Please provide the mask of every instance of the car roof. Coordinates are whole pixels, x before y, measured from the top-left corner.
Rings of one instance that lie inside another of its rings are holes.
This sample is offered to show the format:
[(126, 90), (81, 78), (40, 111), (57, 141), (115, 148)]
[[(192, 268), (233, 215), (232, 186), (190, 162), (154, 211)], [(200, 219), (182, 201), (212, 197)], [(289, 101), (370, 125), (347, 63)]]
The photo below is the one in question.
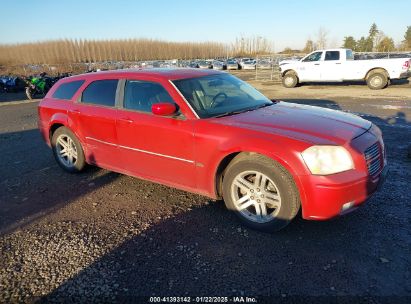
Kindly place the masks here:
[(225, 73), (220, 71), (186, 68), (149, 68), (145, 69), (126, 69), (120, 70), (102, 71), (82, 74), (69, 77), (64, 79), (71, 80), (76, 80), (91, 79), (95, 78), (97, 79), (114, 77), (135, 76), (155, 78), (165, 80), (172, 80), (192, 78)]

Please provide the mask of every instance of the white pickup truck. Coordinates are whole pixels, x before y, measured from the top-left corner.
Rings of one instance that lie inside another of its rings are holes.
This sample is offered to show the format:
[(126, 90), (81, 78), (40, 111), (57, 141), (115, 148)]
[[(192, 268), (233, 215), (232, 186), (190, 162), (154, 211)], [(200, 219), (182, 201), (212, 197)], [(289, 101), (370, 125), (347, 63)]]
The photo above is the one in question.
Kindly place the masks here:
[(294, 87), (300, 83), (309, 82), (336, 82), (365, 80), (369, 88), (374, 89), (384, 89), (392, 79), (405, 79), (411, 76), (411, 58), (405, 58), (382, 59), (362, 60), (354, 60), (353, 52), (349, 49), (327, 49), (325, 50), (318, 50), (311, 53), (299, 60), (294, 62), (287, 62), (280, 65), (282, 80), (283, 85), (288, 88)]

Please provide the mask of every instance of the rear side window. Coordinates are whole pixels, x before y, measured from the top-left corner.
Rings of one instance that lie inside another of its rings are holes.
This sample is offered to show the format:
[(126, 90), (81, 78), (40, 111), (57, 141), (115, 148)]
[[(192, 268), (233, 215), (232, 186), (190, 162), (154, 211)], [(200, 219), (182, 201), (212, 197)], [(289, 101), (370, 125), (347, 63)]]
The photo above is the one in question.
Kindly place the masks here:
[(171, 97), (161, 84), (152, 82), (142, 81), (128, 80), (126, 83), (124, 95), (124, 108), (138, 111), (147, 112), (151, 112), (151, 106), (156, 103), (164, 102), (175, 103)]
[(338, 51), (327, 51), (325, 55), (325, 61), (339, 60), (340, 58), (340, 52)]
[(346, 50), (346, 60), (354, 60), (354, 56), (352, 50)]
[(72, 99), (72, 98), (77, 91), (84, 82), (84, 80), (77, 80), (79, 81), (74, 81), (62, 83), (56, 90), (53, 94), (52, 97), (58, 99), (63, 99), (68, 100)]
[(98, 80), (93, 82), (83, 91), (81, 100), (83, 103), (87, 103), (99, 105), (106, 106), (114, 107), (118, 80)]

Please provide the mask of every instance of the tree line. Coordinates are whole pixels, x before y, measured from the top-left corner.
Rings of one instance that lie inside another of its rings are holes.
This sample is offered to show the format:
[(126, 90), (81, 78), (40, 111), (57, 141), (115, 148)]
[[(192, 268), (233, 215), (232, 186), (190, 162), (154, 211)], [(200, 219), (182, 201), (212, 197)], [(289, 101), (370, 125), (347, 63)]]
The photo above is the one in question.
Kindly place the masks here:
[[(374, 22), (370, 27), (367, 36), (361, 36), (359, 39), (355, 39), (353, 35), (345, 36), (341, 47), (345, 48), (349, 48), (357, 52), (382, 52), (405, 51), (411, 51), (411, 26), (408, 26), (405, 32), (403, 40), (396, 46), (394, 40), (379, 29)], [(316, 34), (314, 39), (307, 39), (304, 47), (302, 50), (303, 53), (309, 53), (318, 49), (323, 49), (327, 47), (338, 47), (338, 46), (328, 44), (328, 32), (325, 28), (321, 27)], [(289, 48), (284, 49), (289, 51)]]
[(215, 42), (172, 42), (148, 39), (89, 40), (85, 39), (68, 39), (40, 42), (5, 45), (0, 45), (0, 65), (45, 64), (90, 63), (108, 61), (130, 61), (153, 60), (182, 59), (213, 58), (219, 58), (237, 55), (247, 55), (252, 56), (258, 54), (271, 53), (271, 44), (266, 38), (258, 36), (242, 37), (236, 39), (234, 43), (230, 44)]
[[(243, 37), (236, 38), (233, 43), (205, 42), (173, 42), (149, 39), (127, 39), (105, 40), (68, 39), (40, 42), (0, 45), (0, 65), (7, 66), (13, 66), (29, 64), (54, 64), (87, 63), (114, 61), (130, 61), (153, 60), (182, 59), (187, 60), (201, 58), (218, 58), (238, 56), (254, 56), (258, 54), (268, 54), (273, 52), (273, 43), (264, 37), (259, 36)], [(381, 52), (404, 51), (411, 51), (411, 26), (408, 26), (404, 35), (404, 40), (396, 46), (392, 38), (386, 35), (373, 23), (370, 28), (367, 36), (363, 36), (357, 39), (352, 36), (345, 36), (342, 47), (352, 49), (358, 52), (368, 52), (377, 51)], [(307, 53), (330, 46), (328, 42), (328, 31), (322, 26), (318, 31), (314, 40), (308, 38), (301, 52)], [(286, 48), (284, 54), (299, 51)], [(331, 45), (332, 48), (339, 45)]]
[(226, 47), (224, 44), (215, 42), (169, 42), (157, 40), (143, 39), (111, 40), (64, 39), (52, 41), (6, 45), (0, 45), (0, 64), (7, 65), (32, 64), (54, 64), (77, 63), (84, 63), (108, 61), (132, 61), (160, 59), (158, 60), (175, 59), (205, 58), (221, 56), (226, 53)]

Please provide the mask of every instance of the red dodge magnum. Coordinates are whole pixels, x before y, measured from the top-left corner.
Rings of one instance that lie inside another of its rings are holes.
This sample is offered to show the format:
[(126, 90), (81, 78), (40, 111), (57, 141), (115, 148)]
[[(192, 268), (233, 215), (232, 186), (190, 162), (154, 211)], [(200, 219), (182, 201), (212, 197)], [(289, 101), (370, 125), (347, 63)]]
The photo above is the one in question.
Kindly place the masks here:
[(187, 69), (153, 69), (100, 72), (60, 79), (39, 104), (39, 128), (44, 139), (51, 148), (58, 164), (68, 172), (77, 172), (89, 164), (215, 198), (223, 198), (228, 209), (234, 212), (244, 223), (252, 228), (267, 231), (277, 230), (288, 224), (296, 215), (301, 207), (304, 219), (325, 220), (352, 211), (367, 200), (378, 188), (386, 174), (386, 157), (381, 131), (370, 122), (359, 117), (333, 110), (269, 100), (250, 85), (227, 73), (209, 70)]

